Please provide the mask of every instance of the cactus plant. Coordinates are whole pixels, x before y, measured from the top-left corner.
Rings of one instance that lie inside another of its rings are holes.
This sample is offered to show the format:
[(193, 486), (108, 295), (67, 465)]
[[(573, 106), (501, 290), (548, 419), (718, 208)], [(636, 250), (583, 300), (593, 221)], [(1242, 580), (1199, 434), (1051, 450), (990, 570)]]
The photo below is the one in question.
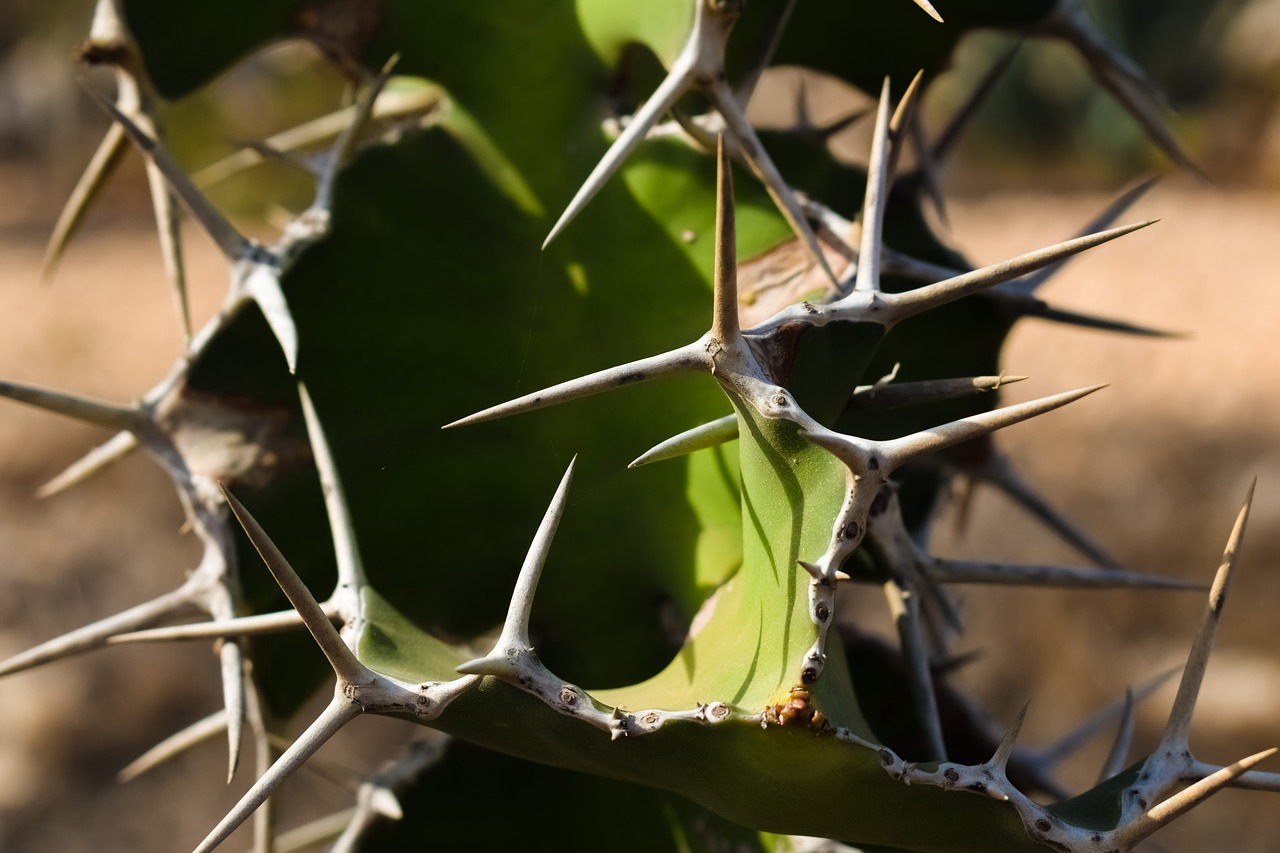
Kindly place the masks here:
[[(205, 556), (177, 590), (0, 663), (5, 674), (115, 642), (216, 640), (225, 708), (157, 753), (225, 729), (233, 773), (247, 726), (256, 740), (257, 783), (195, 849), (211, 850), (257, 811), (261, 849), (274, 843), (267, 798), (335, 732), (362, 712), (401, 717), (522, 762), (515, 764), (462, 747), (406, 752), (398, 797), (464, 813), (477, 792), (437, 781), (485, 769), (510, 808), (548, 784), (626, 807), (529, 816), (559, 831), (580, 825), (645, 849), (787, 849), (816, 836), (880, 851), (1128, 850), (1223, 786), (1280, 788), (1277, 777), (1253, 769), (1272, 749), (1219, 768), (1191, 756), (1188, 729), (1249, 509), (1241, 509), (1159, 748), (1134, 762), (1122, 735), (1097, 787), (1070, 797), (1015, 748), (1022, 715), (995, 741), (942, 717), (940, 706), (965, 702), (934, 673), (960, 623), (949, 583), (1177, 587), (1179, 582), (1129, 572), (1035, 496), (994, 447), (990, 433), (1091, 395), (1095, 386), (999, 408), (1001, 344), (1024, 315), (1145, 335), (1156, 331), (1054, 308), (1034, 295), (1039, 282), (1069, 257), (1150, 224), (1109, 227), (1133, 192), (1082, 236), (975, 270), (926, 228), (934, 151), (920, 140), (913, 107), (969, 29), (992, 28), (1063, 37), (1178, 165), (1193, 165), (1162, 124), (1142, 73), (1097, 38), (1079, 1), (853, 4), (676, 0), (651, 3), (223, 3), (217, 10), (143, 0), (101, 0), (84, 58), (114, 66), (120, 81), (109, 136), (56, 231), (51, 264), (125, 141), (145, 156), (188, 343), (183, 358), (138, 404), (122, 406), (5, 382), (1, 394), (117, 433), (57, 483), (58, 489), (141, 447), (171, 475)], [(306, 156), (259, 146), (316, 172), (315, 200), (269, 244), (244, 237), (165, 150), (156, 102), (184, 97), (254, 48), (284, 36), (313, 40), (358, 90), (326, 148)], [(1098, 567), (992, 565), (930, 556), (928, 524), (956, 472), (993, 481), (1031, 505)], [(868, 169), (852, 169), (802, 137), (759, 133), (744, 113), (761, 71), (791, 61), (880, 93)], [(190, 330), (173, 211), (176, 198), (226, 256), (231, 279), (223, 309), (201, 329)], [(387, 779), (373, 779), (337, 847), (380, 850), (388, 833), (448, 832), (429, 814), (387, 804)], [(887, 654), (840, 617), (842, 589), (881, 586), (900, 638)], [(331, 702), (277, 758), (269, 735), (333, 678)], [(752, 261), (770, 254), (806, 289), (777, 301)], [(895, 178), (897, 160), (915, 138), (918, 172)], [(369, 817), (377, 805), (403, 816), (399, 828)], [(298, 652), (304, 628), (324, 658)], [(167, 625), (193, 609), (209, 620)]]

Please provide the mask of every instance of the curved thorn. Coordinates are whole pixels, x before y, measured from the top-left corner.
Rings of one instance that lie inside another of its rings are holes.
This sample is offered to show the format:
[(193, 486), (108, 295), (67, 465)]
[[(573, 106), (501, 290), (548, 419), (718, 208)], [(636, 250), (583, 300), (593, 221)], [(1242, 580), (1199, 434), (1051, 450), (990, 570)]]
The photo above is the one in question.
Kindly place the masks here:
[(152, 137), (143, 131), (126, 115), (91, 89), (90, 94), (115, 120), (124, 130), (148, 161), (154, 163), (167, 180), (170, 187), (190, 213), (195, 218), (228, 260), (234, 262), (253, 255), (253, 244), (241, 235), (195, 186), (188, 175), (177, 165)]
[(901, 293), (882, 294), (886, 309), (886, 321), (891, 324), (963, 297), (1031, 272), (1044, 266), (1154, 224), (1156, 219), (1099, 232), (1084, 238), (1077, 238), (1012, 258), (935, 284)]
[(222, 488), (223, 494), (237, 519), (306, 626), (319, 645), (339, 679), (346, 682), (356, 682), (365, 678), (368, 671), (345, 644), (328, 616), (301, 579), (253, 517), (230, 492)]
[(540, 576), (564, 510), (576, 463), (576, 455), (569, 464), (537, 530), (517, 579), (501, 634), (490, 653), (484, 658), (464, 663), (456, 668), (459, 673), (499, 675), (509, 670), (511, 662), (507, 653), (510, 649), (526, 650), (531, 648), (528, 631), (533, 602)]
[(682, 54), (658, 88), (627, 125), (582, 184), (541, 245), (544, 250), (582, 210), (612, 176), (662, 115), (674, 105), (691, 85), (691, 71), (687, 58)]
[(47, 498), (88, 479), (98, 472), (120, 460), (139, 447), (139, 440), (133, 432), (122, 431), (75, 462), (36, 491), (36, 498)]
[[(1159, 181), (1160, 176), (1156, 175), (1146, 179), (1123, 193), (1087, 224), (1077, 236), (1082, 237), (1087, 236), (1111, 225)], [(1062, 269), (1070, 258), (1042, 268), (1034, 273), (1012, 281), (1003, 286), (1004, 290), (1028, 295), (1032, 294), (1051, 277)]]
[(177, 614), (193, 606), (193, 593), (184, 587), (43, 643), (0, 663), (0, 677), (104, 646), (109, 638), (113, 635), (149, 625), (165, 617)]
[(489, 408), (447, 424), (442, 429), (483, 422), (518, 413), (536, 410), (571, 400), (575, 400), (627, 385), (665, 376), (706, 370), (705, 348), (699, 343), (694, 343), (659, 355), (646, 358), (579, 377)]
[(226, 710), (223, 708), (169, 736), (136, 758), (117, 773), (117, 781), (121, 783), (129, 782), (175, 756), (198, 744), (210, 739), (223, 732), (227, 726)]
[(61, 392), (22, 384), (0, 381), (0, 396), (27, 405), (93, 425), (118, 430), (134, 431), (140, 428), (145, 419), (139, 408), (135, 406), (124, 406), (98, 401)]
[[(348, 587), (354, 595), (366, 585), (366, 577), (356, 538), (355, 530), (347, 501), (325, 432), (304, 383), (298, 382), (298, 392), (313, 456), (322, 486), (325, 505), (334, 543), (339, 587)], [(384, 67), (384, 75), (390, 70)]]
[(862, 216), (862, 230), (854, 289), (864, 291), (878, 291), (880, 287), (880, 256), (884, 208), (889, 188), (890, 85), (887, 76), (882, 84), (870, 157)]
[(960, 443), (1053, 410), (1089, 395), (1107, 386), (1096, 385), (982, 413), (900, 438), (874, 443), (891, 471), (915, 457)]
[(1126, 688), (1120, 720), (1115, 739), (1101, 769), (1098, 779), (1098, 785), (1116, 775), (1127, 766), (1127, 757), (1131, 746), (1135, 723), (1134, 714), (1135, 701), (1133, 691)]
[(1208, 604), (1188, 658), (1160, 745), (1159, 749), (1183, 748), (1187, 745), (1192, 715), (1220, 622), (1232, 573), (1237, 562), (1256, 486), (1256, 478), (1250, 486), (1229, 538), (1221, 564), (1215, 576), (1209, 595)]
[[(906, 145), (908, 131), (921, 128), (915, 119), (919, 102), (919, 93), (924, 79), (924, 70), (920, 69), (912, 79), (895, 108), (888, 124), (888, 135), (889, 149), (885, 174), (884, 191), (886, 196), (891, 185), (897, 174), (897, 168)], [(875, 156), (873, 146), (872, 163)], [(869, 173), (873, 170), (869, 167)]]
[(61, 211), (48, 242), (40, 270), (40, 280), (46, 282), (51, 280), (71, 238), (78, 229), (88, 208), (107, 179), (118, 164), (124, 149), (125, 133), (118, 124), (112, 123)]
[(215, 848), (237, 828), (291, 775), (317, 750), (344, 725), (360, 713), (359, 707), (339, 693), (311, 725), (249, 790), (237, 804), (195, 849), (195, 853), (207, 853)]
[(723, 346), (731, 346), (742, 336), (738, 314), (736, 236), (732, 172), (723, 132), (718, 136), (717, 153), (717, 166), (713, 309), (711, 340)]
[(732, 414), (685, 431), (664, 441), (650, 449), (630, 463), (627, 467), (634, 468), (660, 461), (664, 461), (735, 440), (738, 436), (738, 423), (736, 414)]
[(1276, 753), (1277, 748), (1271, 748), (1242, 759), (1204, 778), (1135, 817), (1131, 822), (1115, 831), (1111, 840), (1123, 849), (1127, 849), (1166, 825), (1185, 812), (1207, 800), (1210, 796), (1228, 786), (1245, 772)]

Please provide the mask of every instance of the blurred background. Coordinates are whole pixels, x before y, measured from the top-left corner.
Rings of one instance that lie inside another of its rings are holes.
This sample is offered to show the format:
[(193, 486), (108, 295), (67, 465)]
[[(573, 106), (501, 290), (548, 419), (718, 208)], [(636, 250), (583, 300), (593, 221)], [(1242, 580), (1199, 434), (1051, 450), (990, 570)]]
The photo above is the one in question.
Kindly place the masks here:
[[(1160, 225), (1074, 260), (1042, 293), (1057, 305), (1189, 334), (1185, 339), (1153, 341), (1024, 321), (1013, 334), (1003, 368), (1032, 378), (1007, 390), (1011, 402), (1103, 381), (1109, 390), (1001, 435), (999, 442), (1053, 501), (1134, 569), (1209, 581), (1250, 478), (1261, 480), (1244, 555), (1192, 732), (1201, 759), (1225, 763), (1280, 742), (1280, 664), (1274, 639), (1280, 585), (1280, 280), (1280, 0), (1127, 0), (1089, 5), (1099, 23), (1168, 95), (1167, 120), (1212, 184), (1176, 172), (1064, 46), (1028, 41), (965, 137), (944, 176), (950, 214), (940, 232), (977, 264), (996, 260), (1070, 237), (1121, 190), (1152, 173), (1169, 173), (1125, 220), (1160, 218)], [(127, 401), (154, 385), (182, 350), (181, 331), (159, 259), (140, 162), (130, 153), (50, 283), (38, 281), (44, 244), (63, 203), (107, 125), (76, 79), (106, 91), (111, 81), (76, 67), (70, 50), (88, 32), (90, 0), (0, 0), (0, 377)], [(215, 741), (126, 786), (114, 774), (153, 742), (217, 708), (216, 661), (206, 645), (109, 649), (6, 679), (0, 687), (0, 848), (7, 851), (172, 850), (198, 841), (247, 784), (246, 770), (227, 788), (222, 743)], [(172, 489), (148, 459), (132, 457), (91, 482), (44, 501), (34, 491), (106, 436), (85, 427), (5, 404), (0, 415), (0, 658), (170, 589), (197, 558)], [(1184, 659), (1204, 603), (1197, 593), (1061, 593), (973, 588), (964, 597), (972, 632), (963, 646), (983, 656), (960, 674), (962, 683), (1005, 721), (1030, 697), (1026, 743), (1048, 742), (1099, 706)], [(215, 161), (244, 140), (255, 140), (333, 109), (343, 83), (310, 48), (285, 44), (254, 58), (183, 103), (166, 107), (176, 157), (193, 170)], [(953, 510), (937, 528), (946, 554), (1078, 565), (1078, 558), (997, 494), (979, 489), (964, 525)], [(1155, 838), (1149, 850), (1280, 850), (1280, 812), (1273, 795), (1229, 791)], [(249, 231), (270, 230), (276, 210), (307, 200), (308, 181), (287, 168), (266, 165), (215, 187), (211, 194)], [(979, 33), (970, 38), (925, 105), (925, 124), (936, 132), (1011, 40), (1007, 35)], [(335, 763), (366, 770), (417, 729), (371, 719), (352, 726), (326, 754)], [(190, 229), (187, 244), (194, 322), (203, 322), (222, 299), (227, 271), (203, 238)], [(347, 806), (347, 793), (313, 777), (289, 795), (290, 819)], [(795, 76), (771, 74), (753, 107), (763, 119), (784, 122), (795, 112)], [(809, 79), (808, 108), (819, 125), (866, 102), (861, 95)], [(1136, 750), (1149, 749), (1159, 734), (1174, 688), (1169, 685), (1142, 705)], [(1109, 745), (1105, 734), (1063, 774), (1070, 786), (1089, 785)], [(887, 631), (876, 592), (857, 611), (873, 626)], [(860, 158), (862, 127), (832, 144)]]

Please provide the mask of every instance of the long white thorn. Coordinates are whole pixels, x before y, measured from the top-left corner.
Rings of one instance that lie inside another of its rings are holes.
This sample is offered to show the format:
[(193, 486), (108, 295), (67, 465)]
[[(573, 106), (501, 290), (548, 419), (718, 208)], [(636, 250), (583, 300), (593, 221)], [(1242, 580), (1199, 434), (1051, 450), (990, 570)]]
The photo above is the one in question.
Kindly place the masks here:
[(36, 493), (37, 498), (47, 498), (87, 480), (97, 473), (124, 458), (139, 447), (139, 440), (133, 432), (122, 431), (78, 460), (39, 488)]
[(1210, 590), (1208, 604), (1189, 655), (1170, 714), (1157, 751), (1172, 749), (1186, 749), (1192, 716), (1220, 622), (1232, 574), (1237, 562), (1256, 485), (1256, 479), (1250, 486), (1229, 538), (1222, 561)]
[(321, 422), (305, 385), (299, 381), (298, 392), (314, 460), (321, 483), (336, 556), (339, 588), (348, 588), (351, 594), (357, 594), (367, 581), (356, 538), (354, 525), (335, 461)]
[(1275, 754), (1277, 749), (1271, 748), (1242, 759), (1204, 778), (1135, 817), (1129, 822), (1113, 832), (1110, 839), (1111, 845), (1119, 849), (1128, 850), (1190, 809), (1204, 802), (1211, 796), (1229, 785), (1248, 770)]
[(137, 406), (123, 406), (71, 395), (66, 393), (22, 384), (0, 381), (0, 397), (8, 399), (96, 426), (117, 430), (133, 431), (140, 428), (145, 418)]
[(894, 323), (938, 306), (1021, 276), (1052, 263), (1154, 224), (1157, 219), (1108, 230), (1082, 238), (1078, 238), (1028, 253), (928, 286), (899, 293), (883, 293), (882, 322)]
[[(265, 635), (304, 628), (305, 624), (296, 609), (271, 613), (259, 614), (228, 620), (217, 620), (134, 631), (110, 637), (107, 641), (109, 645), (216, 639)], [(333, 621), (340, 621), (342, 617), (333, 606), (321, 605)]]
[(224, 488), (223, 493), (230, 507), (269, 569), (325, 655), (340, 681), (353, 683), (365, 680), (369, 673), (344, 642), (322, 607), (265, 532), (252, 516), (234, 496)]
[(1053, 410), (1089, 395), (1107, 386), (1096, 385), (982, 413), (896, 439), (874, 443), (889, 470), (894, 470), (906, 462), (923, 454), (940, 450)]
[(633, 468), (686, 455), (702, 449), (713, 447), (734, 440), (738, 437), (738, 429), (737, 416), (732, 414), (682, 432), (664, 441), (650, 449), (630, 463), (628, 467)]
[(227, 782), (230, 783), (238, 766), (245, 724), (247, 683), (244, 658), (240, 644), (236, 638), (228, 638), (219, 645), (218, 651), (223, 689), (224, 706), (227, 712), (226, 726), (228, 741), (228, 765)]
[(163, 618), (183, 612), (194, 606), (194, 594), (184, 587), (55, 638), (0, 662), (0, 677), (104, 646), (111, 636), (150, 625)]
[(64, 206), (55, 225), (46, 248), (40, 271), (40, 279), (47, 282), (51, 280), (71, 238), (78, 229), (89, 206), (119, 162), (124, 149), (125, 134), (123, 129), (113, 122)]
[(444, 429), (487, 421), (518, 413), (531, 411), (604, 392), (616, 388), (660, 377), (685, 373), (705, 371), (707, 361), (704, 347), (698, 342), (664, 353), (603, 370), (555, 385), (550, 387), (483, 410), (445, 425)]
[(528, 651), (532, 648), (528, 634), (533, 602), (539, 579), (567, 501), (567, 496), (576, 463), (576, 456), (568, 466), (542, 519), (518, 576), (501, 634), (488, 656), (464, 663), (456, 668), (458, 672), (472, 675), (509, 673), (512, 665), (511, 653)]
[(862, 231), (854, 290), (878, 291), (880, 287), (880, 256), (882, 240), (883, 216), (891, 179), (889, 174), (890, 98), (890, 81), (885, 77), (880, 96), (870, 157), (862, 216)]
[(930, 0), (914, 0), (917, 6), (925, 12), (936, 21), (943, 22), (943, 18), (941, 16), (929, 1)]
[(195, 853), (207, 853), (215, 848), (246, 820), (272, 793), (344, 725), (360, 713), (359, 705), (338, 692), (322, 713), (293, 744), (249, 790), (236, 805), (195, 849)]
[(691, 83), (691, 69), (683, 53), (653, 95), (633, 117), (580, 187), (543, 242), (542, 249), (546, 248), (598, 193), (664, 113), (668, 111), (688, 89)]
[(254, 245), (239, 233), (196, 187), (189, 177), (160, 146), (157, 141), (141, 129), (127, 116), (99, 95), (91, 91), (92, 95), (123, 129), (143, 155), (161, 171), (176, 195), (230, 262), (235, 262), (254, 255)]
[[(1086, 225), (1077, 236), (1082, 237), (1088, 236), (1110, 226), (1150, 190), (1160, 180), (1158, 174), (1143, 181), (1123, 193)], [(1060, 271), (1069, 259), (1044, 267), (1034, 273), (1007, 283), (1002, 289), (1030, 296), (1051, 277)]]

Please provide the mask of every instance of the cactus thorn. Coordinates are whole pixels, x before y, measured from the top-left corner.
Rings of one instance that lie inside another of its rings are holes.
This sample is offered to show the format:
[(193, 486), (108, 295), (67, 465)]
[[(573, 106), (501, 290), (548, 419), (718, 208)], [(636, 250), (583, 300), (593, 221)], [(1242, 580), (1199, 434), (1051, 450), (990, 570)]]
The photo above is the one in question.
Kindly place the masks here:
[(738, 312), (736, 238), (732, 171), (722, 132), (717, 139), (717, 166), (713, 314), (710, 334), (713, 342), (724, 347), (735, 345), (741, 333)]
[(1237, 562), (1256, 486), (1256, 478), (1250, 485), (1242, 507), (1238, 514), (1209, 594), (1208, 604), (1187, 660), (1175, 699), (1158, 750), (1185, 749), (1188, 742), (1190, 725), (1196, 702), (1219, 626), (1231, 577)]
[(5, 398), (89, 424), (115, 430), (137, 431), (141, 429), (147, 418), (138, 406), (122, 406), (28, 385), (0, 381), (0, 397)]
[(928, 14), (932, 18), (936, 21), (942, 23), (943, 19), (941, 16), (929, 1), (930, 0), (914, 0), (917, 6)]
[(985, 766), (1003, 778), (1029, 707), (1030, 699), (1024, 703), (992, 757)]
[(36, 493), (37, 498), (47, 498), (88, 479), (98, 472), (121, 460), (139, 447), (139, 441), (136, 435), (129, 431), (122, 431), (89, 452), (39, 488)]
[(923, 727), (928, 752), (920, 758), (930, 761), (947, 761), (947, 755), (931, 667), (922, 629), (919, 598), (912, 589), (898, 580), (890, 579), (882, 585), (892, 619), (898, 632), (900, 646), (907, 663), (909, 685), (917, 722)]
[(1131, 746), (1134, 731), (1135, 719), (1134, 715), (1135, 701), (1132, 689), (1126, 688), (1123, 706), (1115, 739), (1101, 769), (1098, 779), (1099, 784), (1117, 774), (1126, 766), (1127, 756)]
[(517, 660), (523, 653), (533, 650), (528, 633), (533, 602), (540, 576), (565, 507), (576, 463), (576, 455), (570, 462), (536, 532), (518, 576), (501, 633), (493, 648), (487, 656), (460, 665), (455, 669), (462, 674), (507, 677), (518, 668)]
[(1113, 832), (1110, 841), (1121, 849), (1128, 850), (1190, 809), (1202, 803), (1211, 796), (1229, 785), (1248, 770), (1275, 754), (1278, 748), (1270, 748), (1242, 759), (1207, 776), (1133, 818)]
[(633, 468), (686, 455), (695, 451), (716, 446), (737, 439), (738, 435), (737, 414), (731, 414), (685, 431), (665, 440), (644, 453), (629, 464), (627, 468)]
[(227, 728), (227, 711), (223, 708), (197, 721), (166, 738), (140, 755), (117, 773), (117, 782), (126, 783), (192, 747), (222, 733)]
[(244, 506), (224, 487), (220, 487), (229, 506), (269, 569), (321, 649), (341, 682), (354, 683), (367, 680), (369, 672), (358, 660), (343, 640), (322, 607), (261, 527)]
[(889, 146), (890, 128), (890, 84), (887, 76), (883, 82), (878, 106), (862, 214), (862, 230), (854, 290), (874, 292), (880, 290), (880, 253), (882, 241), (883, 216), (891, 178), (889, 170), (890, 162)]

